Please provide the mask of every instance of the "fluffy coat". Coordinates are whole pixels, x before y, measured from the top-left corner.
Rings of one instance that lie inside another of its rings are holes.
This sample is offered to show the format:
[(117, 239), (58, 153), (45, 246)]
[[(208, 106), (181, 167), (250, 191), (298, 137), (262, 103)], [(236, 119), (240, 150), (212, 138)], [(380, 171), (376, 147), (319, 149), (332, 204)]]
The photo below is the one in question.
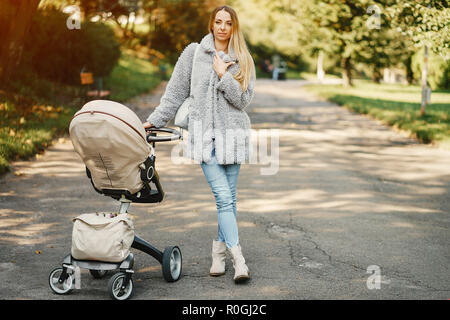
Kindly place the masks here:
[[(196, 46), (201, 45), (196, 57), (195, 68), (193, 72), (193, 102), (189, 107), (189, 118), (187, 146), (187, 156), (196, 161), (208, 162), (211, 158), (212, 148), (215, 147), (215, 152), (218, 163), (223, 164), (241, 163), (249, 160), (251, 150), (250, 141), (251, 123), (245, 109), (250, 103), (254, 95), (255, 75), (251, 77), (247, 90), (243, 91), (239, 83), (232, 75), (239, 71), (239, 61), (231, 65), (220, 80), (213, 67), (213, 57), (216, 52), (213, 35), (209, 32), (199, 43), (191, 43), (184, 49), (175, 65), (173, 73), (167, 85), (166, 90), (159, 104), (146, 120), (156, 127), (163, 127), (169, 121), (174, 118), (179, 107), (190, 94), (190, 83), (193, 58)], [(229, 48), (229, 53), (221, 58), (226, 62), (236, 59), (233, 49)]]

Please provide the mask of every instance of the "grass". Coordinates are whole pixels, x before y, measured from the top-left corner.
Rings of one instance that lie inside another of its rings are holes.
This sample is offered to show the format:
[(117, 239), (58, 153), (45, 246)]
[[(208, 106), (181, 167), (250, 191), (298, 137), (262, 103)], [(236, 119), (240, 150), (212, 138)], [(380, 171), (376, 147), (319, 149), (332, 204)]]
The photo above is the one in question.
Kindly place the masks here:
[(118, 63), (113, 70), (108, 78), (104, 79), (104, 87), (111, 91), (110, 99), (119, 102), (124, 102), (133, 97), (151, 90), (157, 86), (161, 81), (161, 76), (159, 72), (159, 67), (154, 65), (146, 59), (139, 58), (132, 54), (132, 52), (123, 50)]
[(450, 91), (445, 90), (433, 92), (431, 96), (431, 104), (427, 105), (425, 116), (420, 115), (421, 89), (419, 86), (410, 86), (399, 84), (377, 84), (364, 80), (357, 80), (353, 87), (345, 88), (339, 85), (309, 85), (308, 89), (314, 92), (320, 96), (345, 107), (352, 111), (363, 114), (367, 114), (387, 124), (408, 132), (420, 141), (424, 143), (432, 143), (450, 150)]
[(42, 151), (51, 144), (53, 139), (65, 133), (69, 122), (76, 109), (73, 107), (53, 106), (45, 104), (34, 103), (24, 109), (20, 102), (0, 95), (0, 174), (9, 170), (9, 162), (14, 160), (27, 159), (36, 154)]
[[(5, 91), (0, 90), (0, 174), (4, 173), (9, 170), (9, 162), (21, 159), (26, 160), (46, 149), (54, 139), (67, 133), (70, 121), (74, 113), (82, 106), (81, 91), (79, 87), (69, 87), (47, 81), (34, 76), (26, 81), (22, 79), (12, 85)], [(134, 96), (147, 92), (157, 86), (161, 80), (158, 68), (145, 59), (139, 58), (128, 52), (124, 51), (117, 65), (109, 76), (104, 79), (104, 88), (111, 91), (110, 100), (123, 102)]]
[[(297, 71), (288, 69), (287, 74), (287, 79), (291, 79), (308, 80), (315, 80), (318, 78), (317, 77), (316, 73), (301, 71)], [(328, 79), (332, 79), (339, 78), (338, 76), (330, 74), (326, 74), (325, 77)]]

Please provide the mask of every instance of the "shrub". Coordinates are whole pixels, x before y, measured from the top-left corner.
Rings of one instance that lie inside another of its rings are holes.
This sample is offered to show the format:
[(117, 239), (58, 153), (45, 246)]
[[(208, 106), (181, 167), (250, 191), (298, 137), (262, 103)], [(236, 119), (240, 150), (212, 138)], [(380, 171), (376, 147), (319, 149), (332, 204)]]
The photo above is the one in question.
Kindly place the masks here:
[[(450, 83), (448, 78), (450, 71), (450, 60), (445, 61), (444, 58), (432, 52), (432, 50), (429, 50), (428, 67), (428, 75), (427, 79), (430, 86), (432, 90), (441, 89), (450, 89)], [(423, 48), (413, 56), (412, 63), (412, 67), (415, 79), (419, 79), (419, 86), (421, 83), (420, 81), (422, 74), (423, 61), (424, 57)]]
[(110, 73), (120, 57), (120, 48), (112, 30), (104, 24), (87, 21), (82, 22), (80, 29), (69, 30), (65, 24), (69, 16), (55, 9), (38, 10), (33, 19), (33, 23), (30, 31), (25, 40), (23, 61), (21, 65), (25, 68), (30, 67), (40, 76), (50, 80), (68, 84), (80, 84), (80, 72), (83, 67), (92, 72), (95, 76), (102, 77), (106, 76)]

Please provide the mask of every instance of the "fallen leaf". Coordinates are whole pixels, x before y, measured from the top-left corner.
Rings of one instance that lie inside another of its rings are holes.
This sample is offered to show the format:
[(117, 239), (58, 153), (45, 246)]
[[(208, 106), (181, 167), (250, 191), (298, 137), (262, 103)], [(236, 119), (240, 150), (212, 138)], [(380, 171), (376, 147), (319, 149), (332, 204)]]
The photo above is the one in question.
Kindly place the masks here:
[(43, 252), (40, 250), (36, 250), (35, 252), (36, 254), (40, 254)]
[(14, 174), (14, 175), (19, 176), (23, 175), (23, 172), (19, 171), (15, 171)]

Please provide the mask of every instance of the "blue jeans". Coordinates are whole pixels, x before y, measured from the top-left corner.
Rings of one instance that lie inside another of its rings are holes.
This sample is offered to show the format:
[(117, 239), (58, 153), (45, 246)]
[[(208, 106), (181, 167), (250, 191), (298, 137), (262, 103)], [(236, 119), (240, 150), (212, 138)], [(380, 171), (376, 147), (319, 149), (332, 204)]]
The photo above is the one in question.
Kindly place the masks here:
[(203, 162), (201, 164), (202, 169), (215, 197), (218, 214), (218, 241), (225, 242), (227, 247), (231, 248), (239, 244), (238, 229), (236, 215), (236, 188), (237, 180), (240, 168), (240, 164), (227, 164), (223, 165), (218, 163), (215, 154), (215, 150), (213, 147), (211, 160), (207, 163)]

